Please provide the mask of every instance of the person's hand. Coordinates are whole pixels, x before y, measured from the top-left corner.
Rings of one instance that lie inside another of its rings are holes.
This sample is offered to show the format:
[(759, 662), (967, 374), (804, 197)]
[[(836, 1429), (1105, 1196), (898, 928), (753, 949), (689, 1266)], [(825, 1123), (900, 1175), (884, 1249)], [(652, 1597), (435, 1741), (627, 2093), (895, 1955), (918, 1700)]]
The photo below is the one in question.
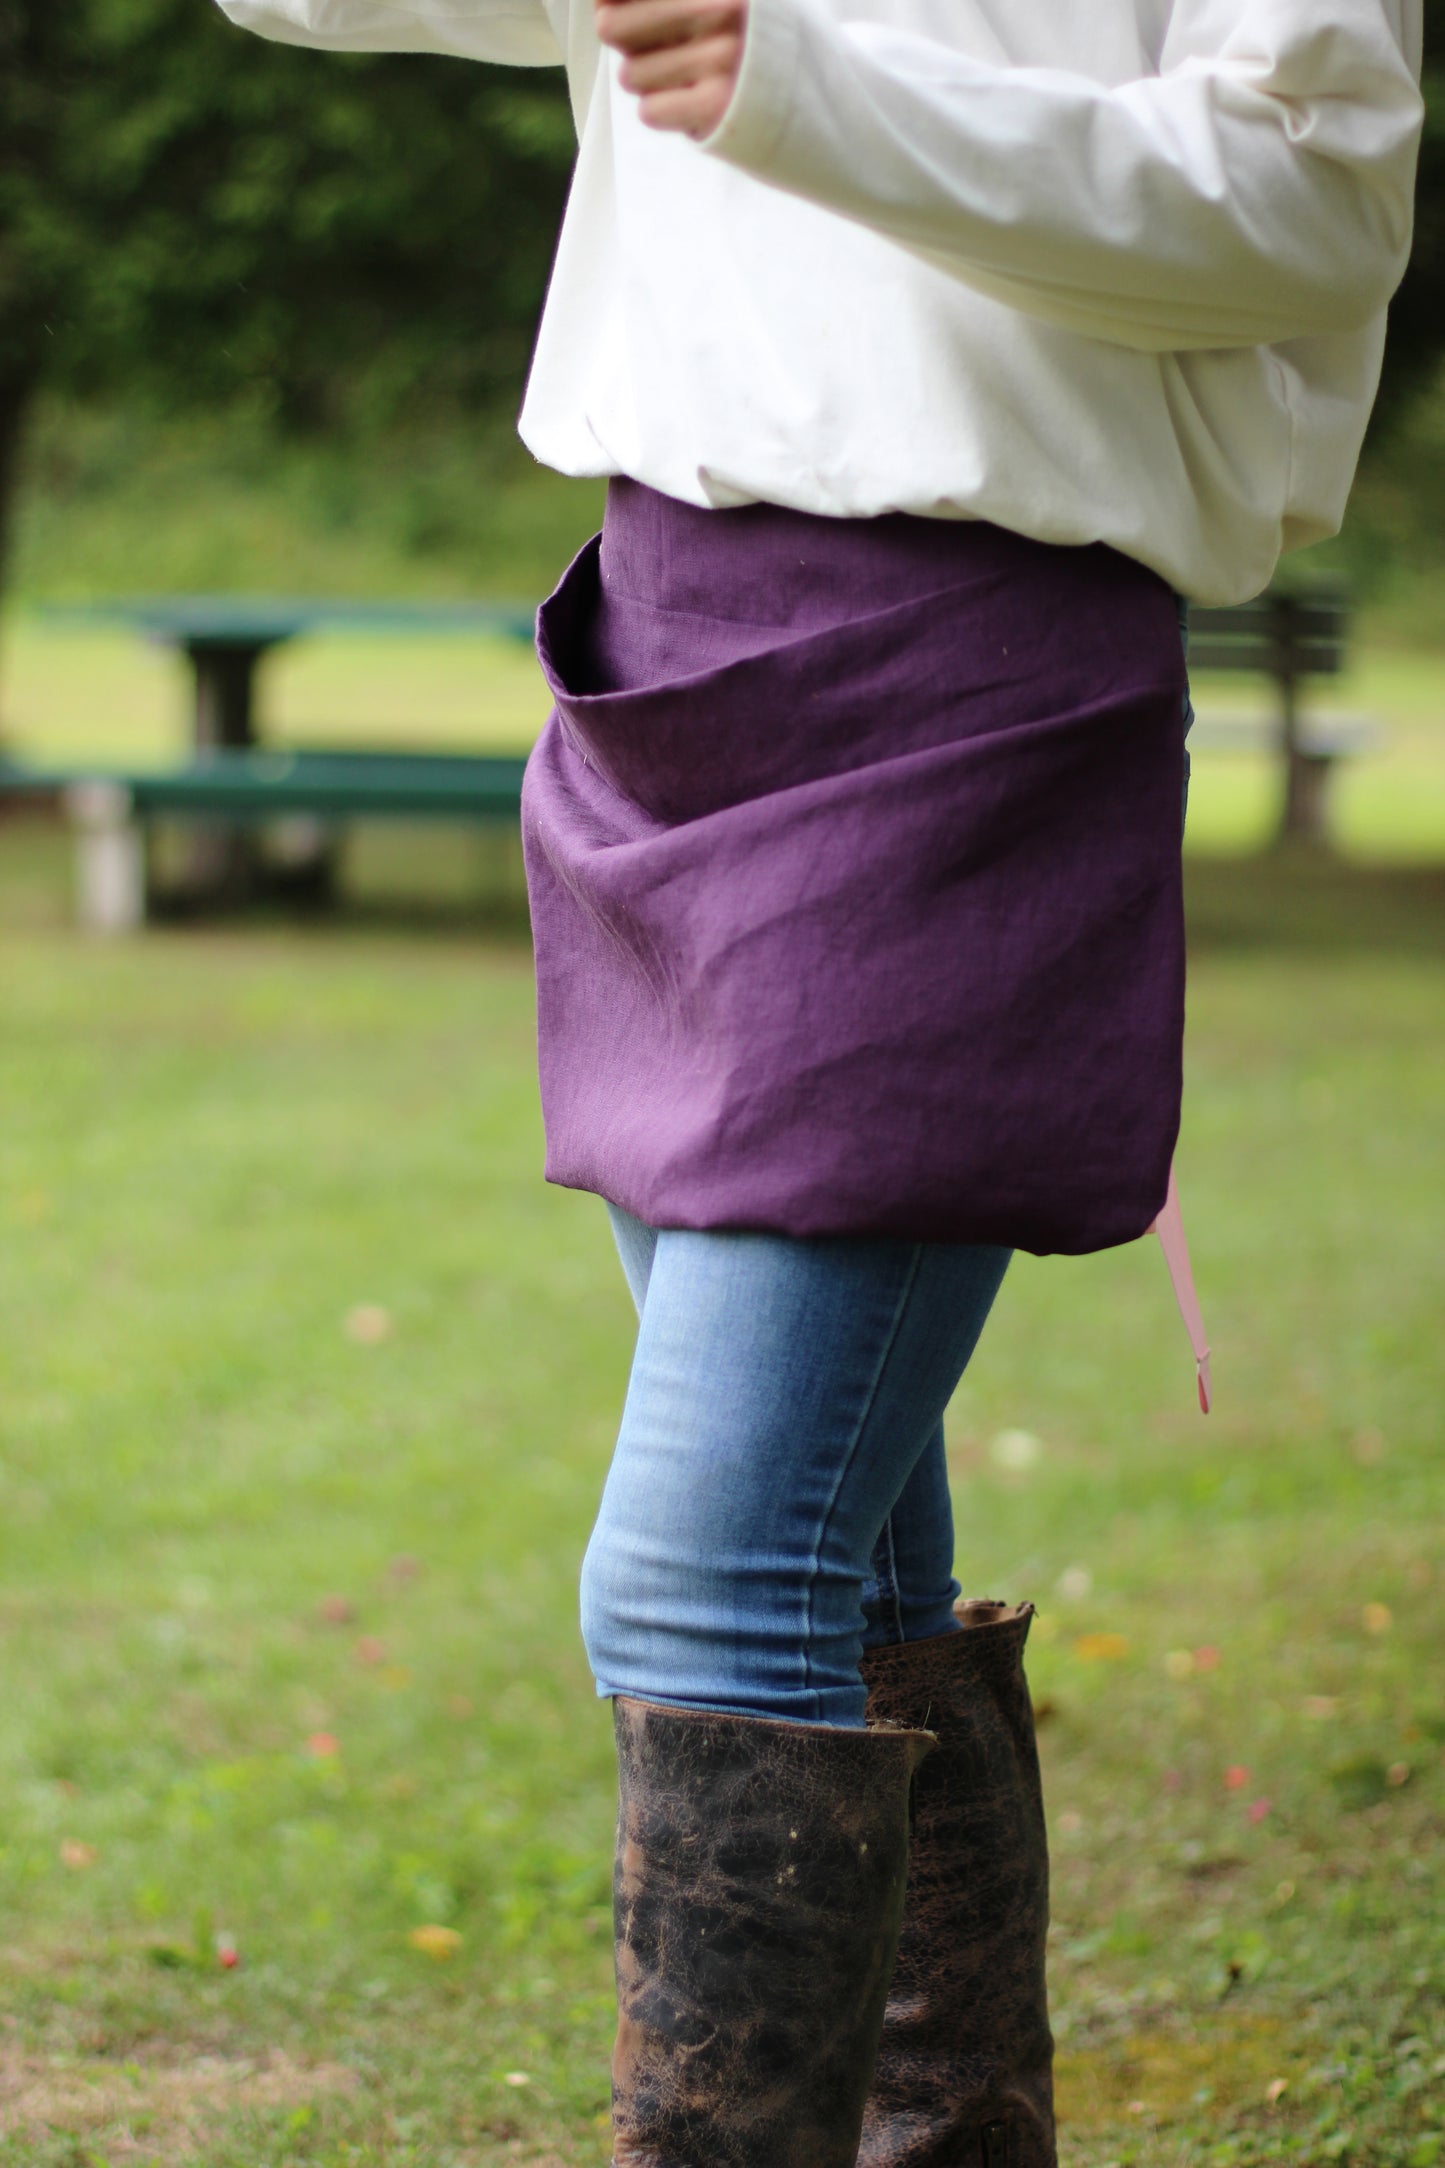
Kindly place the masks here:
[(640, 118), (649, 126), (701, 138), (711, 133), (720, 122), (730, 100), (740, 66), (746, 23), (747, 0), (597, 0), (597, 29), (602, 42), (623, 54), (620, 84), (639, 98)]

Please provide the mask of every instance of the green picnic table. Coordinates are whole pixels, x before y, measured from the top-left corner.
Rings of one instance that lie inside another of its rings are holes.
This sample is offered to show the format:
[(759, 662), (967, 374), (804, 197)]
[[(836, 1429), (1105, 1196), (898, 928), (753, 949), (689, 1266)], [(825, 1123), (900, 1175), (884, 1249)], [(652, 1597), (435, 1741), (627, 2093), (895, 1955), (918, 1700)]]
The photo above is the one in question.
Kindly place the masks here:
[(99, 931), (124, 932), (144, 921), (152, 897), (148, 845), (156, 822), (186, 822), (191, 834), (186, 890), (192, 902), (254, 890), (266, 875), (257, 837), (285, 835), (288, 885), (324, 894), (333, 881), (339, 837), (354, 820), (441, 820), (491, 826), (518, 822), (524, 756), (359, 748), (267, 748), (259, 737), (257, 668), (264, 655), (292, 639), (320, 630), (433, 636), (495, 634), (531, 645), (535, 614), (525, 606), (492, 602), (441, 604), (182, 595), (55, 608), (45, 614), (52, 623), (121, 624), (186, 656), (193, 679), (193, 746), (188, 758), (163, 769), (102, 761), (63, 766), (0, 760), (0, 795), (59, 798), (77, 830), (78, 906), (82, 922)]
[(45, 613), (47, 621), (80, 625), (118, 624), (186, 656), (193, 680), (193, 739), (197, 748), (245, 748), (258, 739), (256, 691), (258, 664), (267, 653), (307, 632), (330, 631), (416, 635), (498, 634), (531, 646), (535, 612), (521, 605), (497, 603), (420, 603), (198, 595), (126, 599), (93, 604), (54, 607)]

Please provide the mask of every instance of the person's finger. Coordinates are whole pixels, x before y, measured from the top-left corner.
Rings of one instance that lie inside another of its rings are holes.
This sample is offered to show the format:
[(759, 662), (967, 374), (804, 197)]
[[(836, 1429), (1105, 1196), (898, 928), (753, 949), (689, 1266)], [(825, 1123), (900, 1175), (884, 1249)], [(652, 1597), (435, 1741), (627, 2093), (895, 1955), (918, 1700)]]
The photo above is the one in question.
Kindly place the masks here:
[(716, 33), (735, 24), (739, 11), (735, 0), (720, 0), (713, 6), (705, 0), (602, 0), (595, 13), (600, 41), (618, 50), (633, 52), (693, 41)]
[(640, 99), (638, 111), (644, 124), (658, 130), (681, 132), (696, 138), (708, 135), (720, 124), (731, 98), (732, 84), (730, 80), (714, 78), (705, 83), (682, 89), (663, 91)]
[(700, 84), (715, 76), (730, 83), (737, 69), (742, 44), (737, 34), (727, 34), (678, 46), (663, 47), (627, 57), (622, 66), (619, 79), (623, 88), (633, 93), (648, 94)]

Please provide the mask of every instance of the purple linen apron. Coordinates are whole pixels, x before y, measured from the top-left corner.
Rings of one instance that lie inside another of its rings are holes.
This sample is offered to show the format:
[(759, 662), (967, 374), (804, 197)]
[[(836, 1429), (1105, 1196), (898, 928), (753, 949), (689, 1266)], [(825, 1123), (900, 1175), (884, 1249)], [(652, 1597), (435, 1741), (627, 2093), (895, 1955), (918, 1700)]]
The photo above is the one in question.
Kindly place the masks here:
[(712, 513), (615, 481), (602, 534), (583, 549), (539, 615), (538, 650), (556, 705), (528, 764), (522, 815), (537, 962), (540, 1062), (549, 1180), (597, 1192), (654, 1226), (1001, 1243), (1041, 1253), (1090, 1251), (1139, 1237), (1164, 1207), (1180, 1111), (1184, 973), (1180, 851), (1184, 669), (1174, 597), (1158, 575), (1105, 546), (1052, 547), (986, 524), (911, 517), (836, 521), (764, 505)]

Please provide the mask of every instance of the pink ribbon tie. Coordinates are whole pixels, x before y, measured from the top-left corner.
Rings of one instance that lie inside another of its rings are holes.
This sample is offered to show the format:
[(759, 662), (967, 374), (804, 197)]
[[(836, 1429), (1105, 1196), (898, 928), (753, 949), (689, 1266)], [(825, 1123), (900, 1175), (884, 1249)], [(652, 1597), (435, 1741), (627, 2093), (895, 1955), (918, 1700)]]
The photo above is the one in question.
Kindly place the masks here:
[(1150, 1230), (1158, 1235), (1176, 1300), (1195, 1356), (1200, 1410), (1207, 1415), (1210, 1411), (1212, 1398), (1210, 1354), (1192, 1272), (1175, 1172), (1171, 1164), (1165, 1204)]

